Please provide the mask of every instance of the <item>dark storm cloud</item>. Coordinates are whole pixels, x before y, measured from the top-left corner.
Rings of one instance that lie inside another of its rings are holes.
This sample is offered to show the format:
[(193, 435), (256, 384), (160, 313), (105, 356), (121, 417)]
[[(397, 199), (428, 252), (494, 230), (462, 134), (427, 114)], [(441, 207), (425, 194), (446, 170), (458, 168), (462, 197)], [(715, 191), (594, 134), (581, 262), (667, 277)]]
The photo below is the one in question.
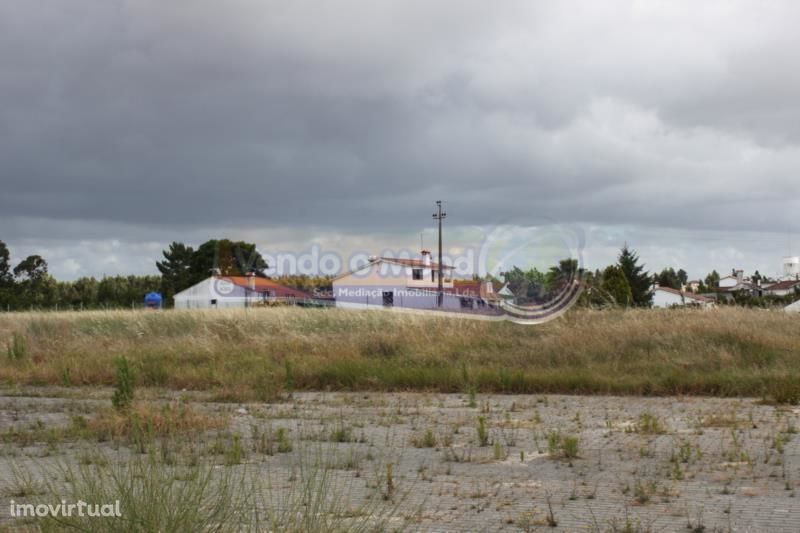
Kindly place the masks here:
[(392, 231), (429, 214), (431, 200), (443, 196), (461, 211), (465, 224), (527, 223), (532, 216), (596, 224), (728, 230), (796, 231), (800, 128), (797, 17), (800, 11), (794, 3), (558, 2), (508, 2), (500, 9), (485, 2), (326, 2), (237, 0), (180, 2), (75, 0), (68, 2), (7, 2), (0, 6), (0, 218), (6, 239), (57, 239), (72, 229), (94, 227), (99, 239), (127, 238), (136, 243), (213, 227), (327, 227), (333, 232), (365, 227)]

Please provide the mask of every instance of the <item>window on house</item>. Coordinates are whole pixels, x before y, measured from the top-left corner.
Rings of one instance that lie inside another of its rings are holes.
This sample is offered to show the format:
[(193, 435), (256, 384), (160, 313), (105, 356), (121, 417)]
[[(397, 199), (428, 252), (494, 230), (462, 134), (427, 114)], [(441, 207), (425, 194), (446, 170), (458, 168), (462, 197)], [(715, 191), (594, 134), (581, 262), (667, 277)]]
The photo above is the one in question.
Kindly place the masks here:
[(418, 269), (414, 268), (416, 269), (412, 269), (412, 279), (415, 280), (422, 280), (423, 278), (423, 273), (422, 269)]
[(464, 297), (460, 298), (460, 304), (461, 308), (467, 308), (471, 309), (473, 307), (472, 303), (472, 299), (467, 297)]
[(383, 291), (382, 296), (382, 302), (384, 306), (393, 306), (393, 292), (391, 291)]

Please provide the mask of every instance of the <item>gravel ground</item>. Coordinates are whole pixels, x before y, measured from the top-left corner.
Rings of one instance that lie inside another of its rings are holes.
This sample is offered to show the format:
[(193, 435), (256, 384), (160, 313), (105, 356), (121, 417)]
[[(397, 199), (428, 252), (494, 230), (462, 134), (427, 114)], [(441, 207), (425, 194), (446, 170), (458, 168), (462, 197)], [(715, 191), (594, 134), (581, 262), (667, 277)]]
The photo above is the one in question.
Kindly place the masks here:
[[(276, 487), (293, 488), (292, 466), (300, 456), (323, 441), (337, 473), (332, 490), (351, 507), (384, 496), (397, 511), (387, 522), (389, 529), (416, 531), (624, 531), (792, 531), (800, 531), (800, 499), (796, 494), (800, 477), (798, 410), (764, 405), (754, 399), (600, 397), (596, 396), (476, 395), (365, 393), (295, 393), (283, 403), (238, 405), (207, 402), (199, 394), (183, 396), (196, 410), (231, 419), (227, 434), (241, 435), (247, 454), (239, 468), (268, 469)], [(0, 398), (0, 429), (65, 426), (76, 413), (87, 417), (108, 402), (107, 390), (71, 394), (47, 398), (47, 391), (6, 392)], [(75, 461), (87, 443), (22, 443), (5, 440), (0, 457), (0, 498), (10, 501), (14, 492), (13, 471), (37, 465)], [(254, 425), (262, 432), (285, 427), (293, 452), (265, 456), (252, 444)], [(15, 526), (7, 504), (0, 507), (0, 515), (6, 526)], [(92, 443), (115, 457), (125, 457), (116, 446)], [(175, 401), (175, 396), (151, 394), (149, 401)], [(386, 466), (391, 464), (392, 490), (387, 489)]]

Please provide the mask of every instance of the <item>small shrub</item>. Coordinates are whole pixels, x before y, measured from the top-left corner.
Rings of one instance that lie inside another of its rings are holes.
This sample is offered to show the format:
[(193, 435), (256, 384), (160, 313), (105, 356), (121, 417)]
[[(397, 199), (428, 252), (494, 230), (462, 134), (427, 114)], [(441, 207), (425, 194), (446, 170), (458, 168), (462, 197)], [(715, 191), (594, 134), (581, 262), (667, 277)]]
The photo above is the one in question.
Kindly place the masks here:
[(393, 476), (393, 467), (392, 463), (386, 463), (386, 489), (383, 495), (384, 500), (389, 500), (393, 497), (395, 490), (395, 486)]
[(486, 420), (484, 416), (478, 417), (478, 421), (477, 434), (480, 447), (485, 447), (489, 445), (489, 437), (488, 432), (486, 426)]
[(645, 412), (640, 416), (635, 428), (637, 432), (645, 434), (662, 434), (666, 433), (666, 429), (659, 417), (648, 412)]
[(7, 356), (10, 361), (19, 361), (25, 359), (27, 356), (28, 350), (26, 337), (19, 333), (13, 332), (11, 341), (7, 344)]
[(116, 378), (116, 384), (112, 399), (112, 405), (118, 411), (126, 411), (131, 407), (134, 397), (134, 390), (135, 386), (134, 379), (134, 374), (128, 363), (127, 359), (123, 357), (117, 360), (116, 365), (117, 369)]
[(476, 390), (474, 385), (470, 385), (469, 390), (469, 401), (468, 406), (471, 408), (476, 408), (477, 406), (476, 395)]
[(237, 434), (234, 434), (232, 438), (230, 446), (225, 453), (225, 464), (230, 466), (242, 463), (246, 453), (241, 441), (241, 437)]
[(548, 450), (548, 454), (555, 457), (558, 453), (561, 438), (560, 437), (560, 433), (557, 431), (551, 431), (547, 434)]
[(435, 448), (437, 444), (437, 440), (432, 429), (428, 428), (425, 432), (421, 437), (416, 437), (412, 439), (412, 443), (415, 447), (420, 448)]
[(494, 459), (498, 461), (505, 460), (507, 457), (507, 453), (505, 449), (499, 441), (495, 441), (494, 445), (493, 450)]
[(565, 458), (570, 459), (577, 458), (578, 454), (578, 438), (573, 436), (565, 436), (562, 441), (561, 446), (562, 454)]
[(649, 485), (644, 483), (637, 479), (634, 488), (634, 496), (636, 500), (639, 504), (643, 505), (649, 502), (653, 493), (655, 492), (656, 488), (654, 482)]
[(280, 453), (288, 453), (292, 451), (293, 447), (291, 442), (288, 436), (288, 431), (284, 428), (279, 428), (276, 435), (277, 445), (277, 451)]
[(331, 431), (329, 438), (330, 441), (335, 442), (341, 443), (354, 442), (355, 438), (350, 427), (340, 424)]
[(563, 435), (558, 431), (554, 430), (547, 433), (548, 449), (548, 453), (551, 457), (568, 459), (570, 460), (578, 457), (579, 442), (578, 438), (574, 436)]

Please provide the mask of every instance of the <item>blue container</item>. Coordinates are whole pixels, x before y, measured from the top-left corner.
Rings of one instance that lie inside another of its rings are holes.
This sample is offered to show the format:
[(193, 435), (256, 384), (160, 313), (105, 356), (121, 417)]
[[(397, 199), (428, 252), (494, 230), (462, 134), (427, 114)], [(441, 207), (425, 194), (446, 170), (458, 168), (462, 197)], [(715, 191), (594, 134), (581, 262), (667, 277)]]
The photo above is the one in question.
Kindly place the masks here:
[(145, 308), (152, 309), (161, 309), (162, 307), (163, 299), (161, 294), (156, 292), (152, 292), (145, 295), (144, 302)]

